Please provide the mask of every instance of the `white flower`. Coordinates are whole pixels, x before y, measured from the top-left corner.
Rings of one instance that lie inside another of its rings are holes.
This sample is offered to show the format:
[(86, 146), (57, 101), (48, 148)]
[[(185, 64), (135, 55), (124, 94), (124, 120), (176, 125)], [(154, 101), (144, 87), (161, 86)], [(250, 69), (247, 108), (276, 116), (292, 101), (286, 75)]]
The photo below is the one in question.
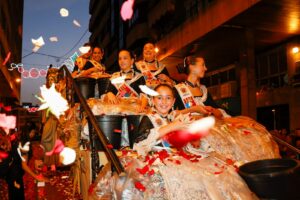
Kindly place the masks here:
[(41, 94), (42, 98), (39, 98), (42, 103), (44, 103), (39, 107), (38, 111), (39, 110), (49, 109), (50, 112), (58, 118), (59, 118), (60, 115), (64, 115), (64, 112), (69, 109), (68, 104), (68, 102), (62, 97), (60, 93), (56, 91), (55, 86), (53, 83), (52, 86), (48, 89), (44, 84), (41, 88), (40, 86), (41, 92)]

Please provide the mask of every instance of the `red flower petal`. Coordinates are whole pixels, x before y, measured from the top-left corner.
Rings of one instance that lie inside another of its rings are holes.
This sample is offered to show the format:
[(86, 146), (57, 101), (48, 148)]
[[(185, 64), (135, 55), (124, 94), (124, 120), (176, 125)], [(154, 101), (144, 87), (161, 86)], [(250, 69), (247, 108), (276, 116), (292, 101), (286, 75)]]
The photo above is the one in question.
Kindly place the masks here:
[(95, 188), (95, 184), (91, 184), (89, 187), (88, 192), (90, 194), (92, 194)]
[(114, 129), (114, 132), (117, 133), (122, 133), (122, 130), (118, 129)]
[(148, 154), (145, 158), (144, 162), (147, 162), (150, 158), (150, 156)]
[(231, 165), (235, 162), (234, 161), (230, 159), (226, 159), (226, 163), (229, 165)]
[(150, 159), (148, 163), (150, 165), (151, 165), (155, 162), (156, 158), (157, 157), (154, 157)]
[(244, 135), (248, 135), (252, 133), (251, 132), (246, 130), (243, 131)]
[(136, 168), (136, 169), (139, 173), (143, 175), (147, 173), (149, 170), (149, 166), (148, 165), (144, 166), (141, 170), (141, 168)]
[(223, 173), (223, 171), (218, 171), (220, 172), (214, 172), (215, 176), (216, 175)]
[(162, 161), (166, 158), (170, 156), (169, 155), (167, 151), (165, 150), (160, 151), (158, 152), (160, 160)]
[(112, 149), (113, 149), (113, 145), (112, 144), (108, 144), (107, 147), (107, 148)]
[(149, 176), (151, 176), (155, 173), (153, 169), (151, 169), (148, 173)]
[(128, 153), (128, 151), (126, 150), (122, 150), (122, 156), (126, 156)]
[(147, 189), (145, 187), (142, 183), (139, 182), (135, 182), (135, 188), (136, 188), (141, 191), (143, 192)]
[(10, 135), (10, 140), (13, 141), (16, 139), (16, 135), (15, 134), (11, 134), (13, 135)]

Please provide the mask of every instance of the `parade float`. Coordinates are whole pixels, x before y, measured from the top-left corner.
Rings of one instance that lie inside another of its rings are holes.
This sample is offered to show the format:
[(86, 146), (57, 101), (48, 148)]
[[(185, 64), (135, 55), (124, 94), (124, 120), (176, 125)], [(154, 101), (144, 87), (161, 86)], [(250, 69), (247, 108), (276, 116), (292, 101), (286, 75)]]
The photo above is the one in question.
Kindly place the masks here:
[[(248, 168), (246, 164), (251, 164), (256, 161), (269, 162), (269, 165), (260, 164), (255, 167), (262, 167), (263, 175), (269, 175), (276, 172), (281, 175), (288, 169), (292, 183), (297, 184), (299, 173), (299, 165), (298, 161), (280, 159), (278, 146), (268, 131), (262, 125), (247, 117), (233, 117), (221, 119), (215, 119), (214, 124), (206, 129), (206, 133), (201, 135), (196, 148), (190, 143), (194, 139), (187, 139), (183, 146), (177, 137), (173, 142), (176, 147), (176, 141), (181, 144), (175, 148), (165, 148), (143, 149), (135, 148), (133, 139), (140, 120), (145, 113), (137, 112), (137, 107), (141, 102), (137, 99), (124, 99), (116, 105), (111, 105), (103, 99), (99, 99), (84, 97), (76, 83), (69, 79), (70, 73), (65, 69), (66, 97), (70, 97), (69, 102), (71, 107), (62, 120), (65, 146), (76, 150), (76, 159), (72, 166), (72, 172), (74, 179), (74, 189), (81, 193), (84, 199), (257, 199), (264, 197), (265, 193), (257, 193), (257, 182), (250, 180), (253, 167)], [(71, 102), (74, 95), (68, 95), (68, 88), (73, 88), (80, 103)], [(193, 124), (194, 121), (191, 116), (178, 116), (188, 124)], [(286, 191), (291, 191), (291, 197), (298, 197), (293, 188), (286, 190), (281, 187), (281, 193), (277, 197)], [(281, 162), (273, 169), (273, 162)], [(170, 135), (169, 143), (173, 138)], [(265, 188), (265, 192), (271, 188)], [(279, 186), (277, 181), (274, 185)]]

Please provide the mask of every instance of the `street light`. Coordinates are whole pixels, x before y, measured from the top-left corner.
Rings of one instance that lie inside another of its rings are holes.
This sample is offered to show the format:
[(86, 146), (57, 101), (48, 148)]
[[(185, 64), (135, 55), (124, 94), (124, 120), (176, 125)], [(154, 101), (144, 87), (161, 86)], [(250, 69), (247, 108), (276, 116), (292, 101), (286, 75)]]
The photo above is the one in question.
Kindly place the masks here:
[(273, 115), (273, 130), (276, 130), (276, 110), (274, 109), (272, 109)]

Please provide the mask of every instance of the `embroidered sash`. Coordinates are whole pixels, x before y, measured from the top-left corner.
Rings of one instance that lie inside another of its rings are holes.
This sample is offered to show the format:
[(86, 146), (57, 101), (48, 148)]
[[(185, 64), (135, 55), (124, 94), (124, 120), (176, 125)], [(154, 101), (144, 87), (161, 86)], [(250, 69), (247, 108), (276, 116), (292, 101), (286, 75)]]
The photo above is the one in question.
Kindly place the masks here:
[(158, 64), (158, 68), (155, 72), (151, 72), (151, 71), (148, 66), (148, 65), (145, 61), (141, 61), (137, 63), (136, 64), (138, 68), (141, 72), (144, 77), (146, 84), (148, 87), (153, 88), (159, 84), (160, 84), (160, 82), (155, 76), (162, 72), (164, 70), (165, 66), (164, 65), (160, 65), (157, 61)]
[(96, 61), (92, 60), (89, 60), (92, 64), (94, 66), (100, 70), (101, 71), (105, 71), (105, 67), (100, 63)]
[(194, 97), (189, 89), (186, 84), (182, 83), (175, 85), (175, 87), (178, 92), (183, 103), (185, 107), (185, 108), (189, 108), (193, 106), (197, 105), (197, 104)]
[[(140, 78), (141, 76), (139, 73), (132, 78), (132, 76), (130, 77), (126, 77), (124, 83), (117, 84), (113, 84), (116, 88), (118, 90), (117, 97), (136, 97), (140, 96), (138, 94), (130, 85), (131, 84)], [(113, 74), (111, 80), (118, 77), (121, 77), (121, 72), (117, 72)], [(131, 78), (131, 80), (126, 80), (127, 78)]]
[[(156, 128), (169, 124), (168, 123), (168, 121), (160, 116), (160, 115), (156, 113), (152, 113), (147, 115), (150, 120), (152, 123), (155, 129)], [(170, 145), (167, 141), (163, 140), (161, 140), (161, 144), (162, 143), (164, 147), (170, 147)]]

